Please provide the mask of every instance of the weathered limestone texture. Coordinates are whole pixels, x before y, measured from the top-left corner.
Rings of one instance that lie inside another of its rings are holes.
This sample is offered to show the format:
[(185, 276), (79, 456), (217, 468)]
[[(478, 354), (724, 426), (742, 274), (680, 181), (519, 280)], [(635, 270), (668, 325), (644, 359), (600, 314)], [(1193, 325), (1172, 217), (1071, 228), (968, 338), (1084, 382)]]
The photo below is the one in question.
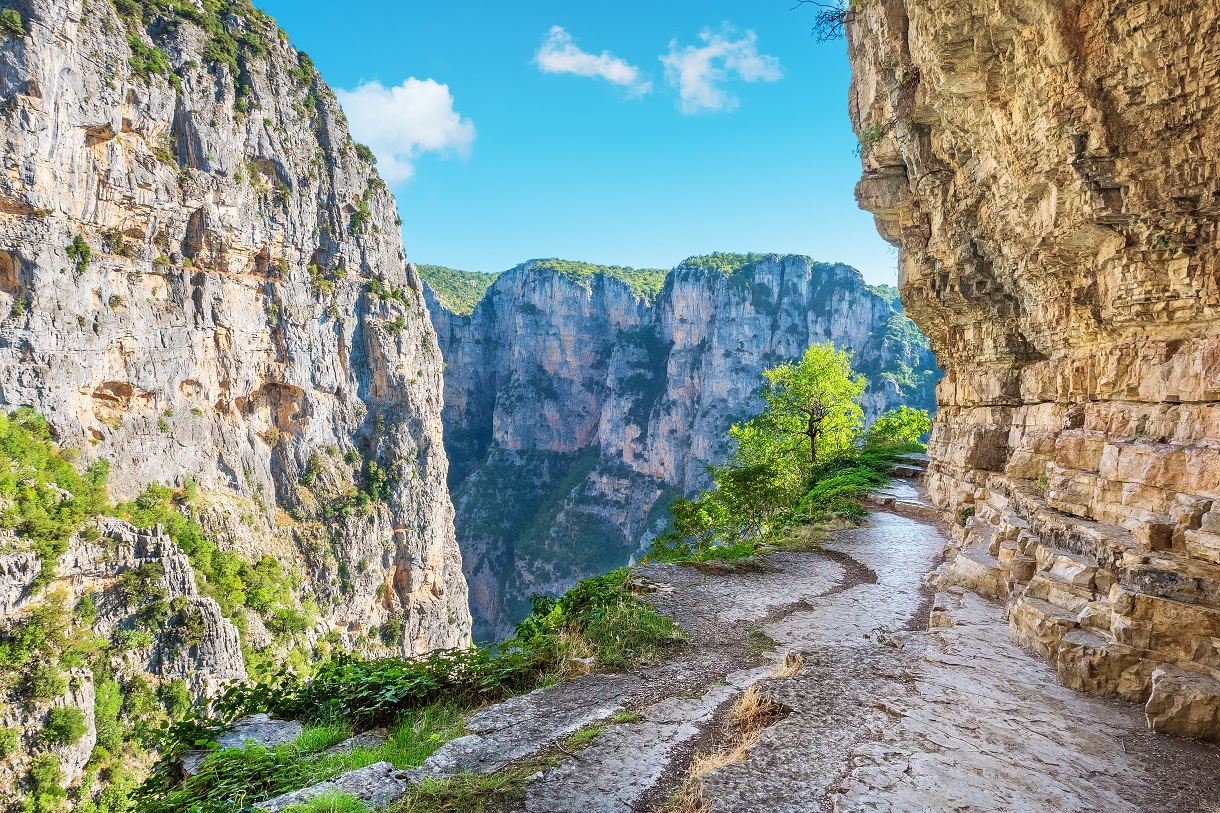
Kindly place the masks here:
[(958, 521), (947, 579), (1008, 601), (1012, 638), (1055, 662), (1066, 685), (1147, 704), (1147, 720), (1154, 730), (1220, 739), (1220, 319), (1220, 244), (1218, 240), (1220, 129), (1215, 114), (1220, 101), (1220, 2), (1153, 3), (1130, 0), (1019, 0), (999, 5), (975, 0), (859, 0), (847, 14), (846, 27), (854, 73), (849, 104), (862, 144), (864, 174), (856, 193), (885, 238), (901, 248), (900, 286), (906, 311), (929, 337), (946, 376), (940, 384), (928, 482), (931, 497)]
[(670, 272), (654, 303), (635, 295), (624, 281), (605, 273), (582, 282), (531, 262), (500, 275), (468, 318), (443, 309), (429, 291), (429, 304), (446, 362), (444, 419), (459, 539), (470, 584), (476, 636), (488, 640), (504, 636), (528, 611), (531, 593), (561, 593), (578, 579), (628, 564), (672, 497), (697, 493), (709, 485), (706, 467), (724, 462), (730, 425), (756, 415), (762, 370), (800, 357), (811, 343), (830, 340), (855, 352), (855, 367), (870, 378), (864, 401), (870, 419), (903, 403), (931, 409), (936, 368), (923, 336), (849, 265), (814, 262), (803, 256), (759, 255), (733, 273), (704, 269), (689, 261)]
[[(196, 21), (214, 10), (156, 12), (150, 4), (131, 4), (137, 17), (118, 15), (113, 4), (96, 0), (16, 0), (28, 34), (0, 41), (0, 404), (33, 406), (50, 420), (61, 446), (80, 448), (82, 465), (101, 457), (111, 461), (111, 495), (128, 500), (153, 482), (199, 489), (192, 508), (212, 541), (253, 561), (268, 553), (302, 577), (296, 598), (317, 605), (319, 622), (308, 638), (337, 635), (346, 647), (407, 654), (468, 643), (470, 622), (446, 483), (447, 464), (441, 440), (441, 359), (416, 272), (405, 261), (393, 198), (369, 162), (358, 156), (333, 93), (269, 18), (253, 10), (223, 14), (220, 23), (238, 45), (234, 66), (217, 57), (216, 39)], [(0, 566), (19, 580), (31, 563), (11, 559)], [(0, 604), (14, 604), (0, 589)]]

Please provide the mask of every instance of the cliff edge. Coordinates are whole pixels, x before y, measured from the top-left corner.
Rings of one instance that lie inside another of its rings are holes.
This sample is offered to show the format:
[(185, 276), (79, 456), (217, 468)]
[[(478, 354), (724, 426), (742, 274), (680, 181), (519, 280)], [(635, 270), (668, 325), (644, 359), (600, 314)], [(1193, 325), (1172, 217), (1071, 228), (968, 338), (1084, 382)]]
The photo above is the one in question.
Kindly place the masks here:
[(1217, 243), (1219, 136), (1215, 115), (1220, 77), (1209, 43), (1220, 33), (1220, 8), (1213, 2), (1175, 5), (1113, 0), (1069, 3), (1031, 0), (1005, 5), (934, 0), (859, 0), (844, 15), (853, 71), (849, 108), (861, 142), (864, 174), (856, 193), (885, 238), (901, 248), (901, 295), (907, 312), (928, 337), (946, 375), (938, 387), (939, 408), (930, 444), (930, 496), (957, 521), (947, 579), (1008, 601), (1012, 637), (1056, 664), (1062, 681), (1079, 689), (1145, 703), (1148, 723), (1158, 731), (1220, 739), (1220, 502), (1220, 256)]

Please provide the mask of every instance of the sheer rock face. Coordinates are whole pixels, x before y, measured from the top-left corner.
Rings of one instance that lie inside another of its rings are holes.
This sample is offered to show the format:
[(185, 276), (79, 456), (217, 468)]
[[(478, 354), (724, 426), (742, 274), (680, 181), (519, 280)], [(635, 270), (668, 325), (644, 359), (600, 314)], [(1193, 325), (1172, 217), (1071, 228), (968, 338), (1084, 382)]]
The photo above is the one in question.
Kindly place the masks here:
[(1081, 689), (1149, 703), (1148, 723), (1158, 730), (1220, 738), (1220, 480), (1220, 244), (1217, 236), (1220, 78), (1213, 41), (1220, 35), (1220, 5), (1087, 0), (1068, 3), (1034, 0), (1003, 4), (941, 0), (861, 0), (848, 15), (846, 27), (853, 66), (850, 111), (861, 138), (864, 170), (857, 195), (885, 238), (902, 248), (900, 289), (907, 312), (928, 336), (946, 375), (937, 389), (940, 405), (931, 442), (930, 493), (961, 520), (950, 577), (1010, 601), (1013, 638), (1057, 662), (1062, 680)]
[[(309, 640), (336, 631), (348, 647), (386, 652), (374, 633), (391, 616), (403, 630), (388, 649), (403, 654), (468, 644), (470, 623), (446, 484), (447, 464), (441, 438), (441, 359), (415, 270), (405, 262), (393, 199), (370, 165), (357, 156), (334, 94), (265, 17), (228, 15), (222, 22), (235, 39), (260, 42), (263, 54), (242, 50), (240, 77), (204, 56), (207, 33), (186, 19), (141, 24), (118, 17), (111, 3), (76, 0), (17, 0), (29, 34), (0, 41), (0, 390), (0, 404), (32, 406), (49, 418), (61, 446), (81, 449), (81, 463), (108, 458), (112, 496), (130, 499), (151, 483), (199, 486), (193, 509), (213, 542), (254, 560), (267, 553), (303, 576), (296, 597), (317, 602), (321, 617)], [(366, 481), (374, 462), (391, 483), (365, 508), (337, 521), (323, 522), (323, 510)], [(128, 36), (165, 52), (179, 88), (154, 72), (145, 81)], [(20, 582), (29, 563), (11, 560), (2, 567)], [(68, 249), (78, 239), (91, 248), (88, 263)], [(394, 295), (380, 296), (368, 288), (374, 279)]]
[(470, 317), (456, 316), (428, 297), (446, 363), (445, 422), (458, 531), (471, 590), (476, 637), (489, 640), (505, 635), (526, 612), (531, 593), (560, 593), (576, 580), (627, 564), (671, 498), (700, 491), (709, 484), (705, 466), (724, 461), (729, 425), (755, 415), (762, 370), (801, 356), (810, 343), (829, 340), (856, 351), (856, 366), (871, 377), (865, 405), (870, 418), (901, 403), (930, 407), (932, 378), (908, 391), (881, 374), (904, 364), (916, 371), (935, 369), (927, 350), (892, 329), (898, 314), (847, 265), (814, 263), (805, 257), (772, 255), (732, 276), (681, 266), (670, 274), (654, 304), (639, 298), (619, 279), (602, 274), (583, 284), (555, 272), (536, 270), (528, 263), (500, 276)]

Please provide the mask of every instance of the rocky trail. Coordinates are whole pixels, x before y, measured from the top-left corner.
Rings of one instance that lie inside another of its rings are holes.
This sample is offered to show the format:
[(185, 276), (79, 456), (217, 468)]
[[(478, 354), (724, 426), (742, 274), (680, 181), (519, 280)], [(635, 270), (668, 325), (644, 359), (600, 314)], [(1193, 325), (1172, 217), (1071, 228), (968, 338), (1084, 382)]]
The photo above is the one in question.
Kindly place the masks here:
[[(648, 602), (683, 625), (693, 640), (678, 658), (643, 672), (594, 674), (489, 707), (468, 720), (467, 735), (445, 745), (416, 770), (397, 774), (374, 767), (339, 784), (379, 802), (410, 781), (465, 772), (488, 773), (547, 755), (555, 759), (528, 780), (523, 813), (625, 813), (658, 809), (681, 784), (696, 753), (710, 751), (722, 738), (731, 709), (750, 685), (783, 712), (739, 763), (725, 765), (698, 780), (712, 813), (839, 811), (1215, 811), (1220, 801), (1220, 747), (1149, 733), (1139, 706), (1079, 694), (1059, 685), (1051, 668), (1009, 642), (1003, 606), (959, 589), (935, 594), (929, 586), (946, 540), (934, 522), (904, 514), (922, 514), (919, 489), (900, 482), (878, 498), (904, 512), (877, 511), (862, 528), (838, 532), (818, 551), (773, 554), (747, 566), (648, 566), (637, 571)], [(776, 677), (776, 664), (787, 652), (799, 652), (805, 663), (794, 676)], [(571, 734), (596, 729), (580, 751), (564, 746)]]

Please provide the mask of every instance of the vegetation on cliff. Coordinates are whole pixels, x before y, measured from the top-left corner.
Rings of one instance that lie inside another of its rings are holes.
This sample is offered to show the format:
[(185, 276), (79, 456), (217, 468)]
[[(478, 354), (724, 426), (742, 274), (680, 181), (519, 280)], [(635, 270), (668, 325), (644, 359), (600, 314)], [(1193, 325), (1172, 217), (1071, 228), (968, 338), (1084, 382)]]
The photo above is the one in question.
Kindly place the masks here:
[[(394, 658), (368, 660), (341, 654), (320, 665), (309, 678), (285, 669), (270, 680), (232, 685), (215, 705), (215, 717), (198, 710), (163, 733), (164, 759), (136, 795), (139, 813), (209, 813), (230, 810), (238, 799), (247, 805), (330, 778), (342, 772), (384, 760), (399, 768), (415, 767), (444, 742), (462, 733), (461, 716), (487, 703), (562, 680), (577, 657), (610, 668), (631, 668), (657, 662), (668, 648), (681, 644), (686, 636), (669, 620), (632, 596), (628, 570), (624, 569), (583, 581), (559, 599), (537, 598), (533, 613), (518, 626), (516, 637), (498, 646), (433, 652), (414, 661)], [(234, 720), (257, 711), (303, 721), (309, 726), (296, 743), (272, 749), (257, 747), (222, 750), (208, 756), (196, 774), (184, 777), (177, 760), (184, 752), (213, 740)], [(325, 749), (355, 732), (389, 725), (390, 737), (386, 745), (342, 755), (326, 754)]]
[(459, 316), (469, 316), (483, 298), (487, 290), (500, 274), (494, 273), (483, 273), (462, 271), (435, 265), (427, 265), (417, 264), (416, 267), (420, 275), (435, 294), (439, 302), (447, 309)]
[(729, 430), (735, 449), (727, 461), (711, 469), (714, 486), (695, 500), (677, 499), (670, 504), (670, 524), (653, 542), (648, 557), (658, 561), (694, 561), (742, 558), (779, 543), (784, 526), (825, 521), (838, 514), (858, 521), (865, 515), (859, 499), (869, 491), (884, 484), (898, 459), (905, 453), (924, 450), (919, 442), (931, 427), (928, 413), (904, 405), (883, 415), (864, 433), (862, 411), (858, 403), (866, 384), (864, 377), (852, 371), (850, 354), (826, 343), (812, 345), (799, 362), (783, 364), (765, 372), (764, 407), (756, 417)]
[[(114, 540), (98, 535), (98, 518), (112, 515), (144, 528), (160, 527), (189, 556), (199, 594), (216, 599), (222, 613), (244, 626), (249, 612), (277, 637), (278, 649), (292, 646), (296, 634), (313, 624), (308, 612), (298, 610), (290, 588), (291, 580), (275, 559), (265, 555), (256, 563), (214, 545), (189, 513), (194, 484), (175, 490), (154, 484), (131, 502), (112, 504), (106, 495), (109, 467), (104, 459), (91, 464), (83, 475), (74, 466), (76, 451), (59, 449), (45, 419), (30, 408), (0, 412), (0, 524), (8, 533), (5, 554), (35, 553), (39, 572), (31, 580), (25, 609), (7, 615), (0, 628), (0, 700), (24, 710), (24, 718), (42, 721), (37, 737), (14, 727), (0, 730), (4, 756), (30, 759), (26, 780), (29, 813), (58, 810), (66, 797), (59, 785), (62, 759), (55, 749), (81, 745), (91, 718), (97, 737), (83, 779), (75, 791), (78, 810), (123, 813), (126, 795), (134, 784), (130, 769), (158, 746), (154, 731), (186, 713), (196, 699), (183, 679), (146, 680), (139, 664), (198, 646), (204, 634), (203, 619), (195, 603), (167, 593), (164, 567), (156, 561), (125, 568), (105, 594), (75, 593), (56, 580), (61, 559), (74, 539), (109, 550), (108, 557), (119, 555)], [(93, 684), (93, 709), (72, 706), (88, 696), (77, 693), (84, 679)], [(106, 786), (95, 795), (97, 781)]]
[(582, 262), (553, 259), (532, 260), (527, 265), (531, 270), (539, 272), (554, 272), (586, 286), (598, 275), (609, 276), (624, 282), (634, 294), (650, 302), (654, 300), (664, 286), (665, 279), (669, 272), (663, 269), (638, 269), (626, 267), (600, 265)]

